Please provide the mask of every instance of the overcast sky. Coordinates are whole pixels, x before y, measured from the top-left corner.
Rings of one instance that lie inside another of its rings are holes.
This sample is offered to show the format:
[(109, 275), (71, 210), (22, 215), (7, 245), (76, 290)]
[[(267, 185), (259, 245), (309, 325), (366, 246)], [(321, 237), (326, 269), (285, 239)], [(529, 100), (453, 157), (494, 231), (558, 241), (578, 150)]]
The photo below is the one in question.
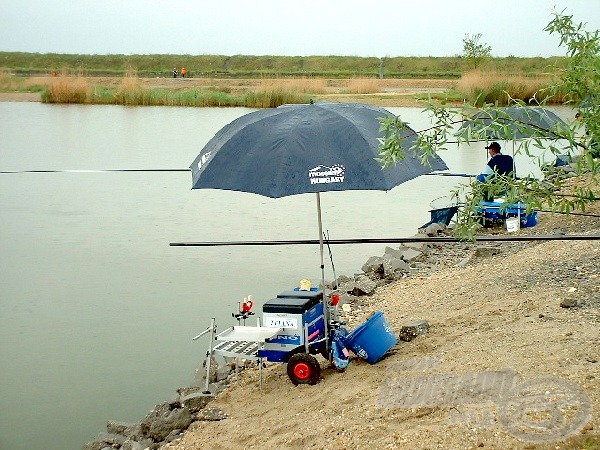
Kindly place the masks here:
[(464, 35), (482, 33), (481, 42), (490, 45), (494, 56), (540, 56), (565, 55), (564, 49), (558, 47), (559, 39), (543, 31), (555, 9), (574, 16), (575, 22), (588, 22), (588, 31), (600, 28), (600, 0), (409, 0), (305, 0), (293, 2), (279, 0), (0, 0), (0, 51), (18, 51), (48, 53), (117, 54), (164, 54), (277, 55), (300, 56), (316, 55), (371, 56), (453, 56), (461, 53)]

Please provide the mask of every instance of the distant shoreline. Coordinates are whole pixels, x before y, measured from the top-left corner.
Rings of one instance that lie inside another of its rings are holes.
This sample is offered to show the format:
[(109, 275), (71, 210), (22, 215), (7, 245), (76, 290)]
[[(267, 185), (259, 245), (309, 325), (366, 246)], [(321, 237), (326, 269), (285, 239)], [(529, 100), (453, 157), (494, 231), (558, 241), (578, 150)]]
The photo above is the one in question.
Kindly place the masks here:
[[(371, 94), (358, 95), (346, 94), (336, 94), (328, 96), (320, 96), (319, 100), (323, 101), (342, 102), (350, 102), (348, 103), (358, 102), (383, 107), (418, 107), (423, 106), (423, 102), (416, 99), (405, 94), (395, 96), (391, 95)], [(41, 102), (41, 94), (36, 92), (0, 92), (0, 102)]]
[[(133, 87), (164, 89), (175, 93), (184, 89), (196, 89), (219, 90), (241, 95), (248, 91), (260, 92), (280, 87), (292, 93), (297, 91), (307, 93), (316, 101), (347, 102), (356, 102), (379, 106), (394, 107), (398, 106), (417, 107), (424, 106), (427, 95), (439, 95), (450, 90), (456, 81), (444, 79), (406, 79), (374, 80), (338, 79), (334, 80), (325, 78), (306, 80), (272, 79), (220, 79), (198, 78), (167, 78), (163, 77), (151, 78), (136, 77), (132, 78), (114, 77), (82, 77), (72, 79), (83, 80), (93, 86), (121, 87), (125, 85), (125, 89)], [(61, 78), (46, 76), (36, 76), (19, 79), (18, 88), (10, 87), (4, 92), (0, 92), (0, 102), (40, 102), (42, 97), (39, 87), (49, 87)]]
[(34, 92), (0, 92), (0, 102), (41, 102), (41, 94)]

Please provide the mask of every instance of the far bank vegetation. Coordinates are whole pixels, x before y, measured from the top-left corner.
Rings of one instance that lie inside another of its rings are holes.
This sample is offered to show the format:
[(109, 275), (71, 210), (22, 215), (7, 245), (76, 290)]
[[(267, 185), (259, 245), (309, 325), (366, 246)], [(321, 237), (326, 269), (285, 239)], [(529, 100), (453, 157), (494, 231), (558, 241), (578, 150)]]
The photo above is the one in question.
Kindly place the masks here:
[[(0, 92), (39, 91), (43, 102), (52, 103), (191, 106), (243, 106), (255, 108), (275, 107), (287, 103), (306, 103), (319, 100), (346, 101), (394, 105), (415, 104), (430, 97), (440, 102), (455, 103), (469, 102), (506, 104), (509, 98), (531, 101), (535, 93), (552, 83), (564, 63), (564, 58), (491, 58), (475, 70), (461, 57), (415, 57), (373, 58), (330, 56), (301, 57), (153, 55), (63, 55), (0, 52), (4, 64), (0, 69)], [(171, 71), (175, 68), (187, 68), (187, 76), (174, 78)]]

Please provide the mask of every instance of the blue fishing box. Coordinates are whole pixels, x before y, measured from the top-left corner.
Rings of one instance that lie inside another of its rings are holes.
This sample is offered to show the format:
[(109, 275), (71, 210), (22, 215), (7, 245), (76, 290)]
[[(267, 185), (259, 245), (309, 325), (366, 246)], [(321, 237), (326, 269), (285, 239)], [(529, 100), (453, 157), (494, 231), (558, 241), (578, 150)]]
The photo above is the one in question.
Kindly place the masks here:
[(281, 293), (275, 298), (264, 303), (262, 325), (268, 327), (274, 327), (283, 329), (275, 336), (266, 340), (263, 348), (258, 351), (258, 356), (274, 362), (286, 362), (292, 354), (299, 350), (304, 352), (305, 343), (319, 341), (325, 337), (325, 321), (322, 291), (297, 291), (293, 290)]
[(516, 217), (520, 215), (520, 226), (524, 228), (536, 226), (538, 222), (537, 212), (533, 211), (526, 215), (527, 204), (512, 204), (503, 206), (503, 202), (492, 201), (492, 202), (481, 201), (478, 208), (478, 213), (482, 214), (485, 219), (496, 220), (504, 220), (509, 217)]

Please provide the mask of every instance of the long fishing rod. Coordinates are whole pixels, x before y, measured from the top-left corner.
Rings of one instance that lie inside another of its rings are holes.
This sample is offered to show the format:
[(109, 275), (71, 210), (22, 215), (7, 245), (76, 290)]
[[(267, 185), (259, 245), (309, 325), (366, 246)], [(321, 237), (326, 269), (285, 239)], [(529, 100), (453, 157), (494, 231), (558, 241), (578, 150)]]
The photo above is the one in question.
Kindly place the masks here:
[[(116, 172), (189, 172), (190, 168), (152, 168), (148, 169), (55, 169), (57, 170), (49, 169), (16, 170), (6, 170), (0, 171), (0, 174), (12, 174), (35, 173), (93, 173)], [(432, 175), (458, 177), (476, 177), (476, 175), (461, 173), (454, 173), (432, 172), (424, 175)]]
[[(37, 173), (99, 173), (122, 172), (189, 172), (190, 168), (168, 168), (162, 169), (157, 169), (75, 169), (53, 170), (43, 170), (45, 169), (36, 170), (0, 171), (0, 174), (14, 174)], [(476, 175), (463, 173), (430, 172), (423, 175), (445, 176), (454, 177), (466, 177), (471, 178), (476, 177)], [(547, 210), (536, 210), (542, 212), (551, 212), (555, 213), (594, 217), (600, 217), (598, 215), (579, 213), (566, 213)], [(573, 197), (572, 195), (556, 194), (556, 195)]]
[[(452, 237), (432, 237), (425, 236), (421, 237), (393, 238), (374, 238), (340, 239), (328, 240), (328, 244), (373, 244), (396, 243), (466, 243), (471, 242)], [(553, 235), (535, 235), (501, 236), (492, 235), (486, 236), (478, 236), (473, 239), (477, 242), (503, 242), (536, 241), (573, 240), (600, 240), (600, 235), (596, 234), (584, 234), (564, 235), (557, 234)], [(168, 245), (178, 247), (247, 246), (266, 246), (289, 245), (312, 245), (319, 244), (319, 240), (310, 239), (304, 240), (243, 241), (200, 242), (173, 242)]]
[(457, 173), (437, 172), (430, 172), (423, 175), (435, 176), (439, 176), (460, 177), (465, 177), (472, 178), (477, 177), (477, 175), (471, 174), (461, 173)]
[(0, 174), (13, 174), (36, 173), (96, 173), (119, 172), (188, 172), (191, 170), (189, 168), (183, 169), (172, 169), (166, 168), (168, 169), (75, 169), (53, 170), (27, 170), (5, 171), (0, 171)]
[(535, 209), (531, 211), (533, 211), (549, 213), (556, 214), (569, 215), (578, 216), (591, 217), (600, 218), (600, 214), (581, 213), (567, 212), (547, 210), (535, 210)]
[[(583, 213), (569, 212), (540, 209), (532, 209), (531, 212), (540, 212), (572, 216), (580, 216), (589, 217), (600, 218), (600, 214)], [(457, 203), (453, 206), (461, 207), (467, 205), (464, 203)], [(526, 206), (520, 206), (521, 213), (526, 211)], [(446, 208), (436, 208), (431, 210), (432, 211), (439, 209), (448, 209)], [(600, 199), (597, 199), (593, 201), (600, 201)]]
[[(57, 170), (47, 169), (21, 170), (6, 170), (0, 171), (0, 174), (14, 174), (37, 173), (94, 173), (117, 172), (189, 172), (190, 168), (173, 168), (155, 169), (152, 168), (148, 169), (55, 169)], [(476, 177), (476, 175), (463, 173), (455, 173), (433, 172), (424, 175), (450, 176), (451, 177)]]

